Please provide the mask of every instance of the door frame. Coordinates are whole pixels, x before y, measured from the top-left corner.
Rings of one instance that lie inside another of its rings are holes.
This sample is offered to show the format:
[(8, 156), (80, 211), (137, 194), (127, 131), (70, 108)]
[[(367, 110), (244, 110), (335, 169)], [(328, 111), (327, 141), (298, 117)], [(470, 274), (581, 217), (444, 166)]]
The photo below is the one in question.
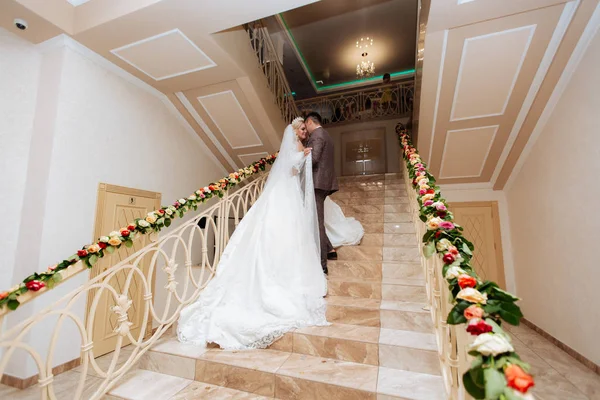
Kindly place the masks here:
[(496, 282), (501, 288), (506, 289), (506, 277), (505, 272), (503, 251), (500, 220), (498, 201), (474, 201), (472, 202), (449, 202), (449, 206), (451, 213), (453, 207), (468, 207), (472, 208), (481, 207), (491, 207), (492, 213), (493, 233), (497, 241), (494, 245), (496, 261), (499, 271), (500, 282)]
[[(95, 243), (102, 234), (107, 232), (101, 232), (101, 226), (104, 215), (107, 194), (112, 193), (128, 195), (138, 197), (143, 197), (151, 199), (155, 198), (155, 210), (161, 208), (161, 193), (126, 187), (104, 183), (99, 183), (98, 187), (96, 209), (96, 213), (94, 222), (92, 242)], [(84, 326), (87, 326), (90, 310), (93, 300), (92, 291), (89, 291), (86, 300), (85, 317)], [(98, 271), (94, 271), (94, 268), (89, 268), (89, 281), (100, 274)], [(151, 293), (155, 293), (156, 272), (152, 275), (151, 288)], [(146, 335), (152, 332), (152, 319), (149, 319), (146, 327)]]

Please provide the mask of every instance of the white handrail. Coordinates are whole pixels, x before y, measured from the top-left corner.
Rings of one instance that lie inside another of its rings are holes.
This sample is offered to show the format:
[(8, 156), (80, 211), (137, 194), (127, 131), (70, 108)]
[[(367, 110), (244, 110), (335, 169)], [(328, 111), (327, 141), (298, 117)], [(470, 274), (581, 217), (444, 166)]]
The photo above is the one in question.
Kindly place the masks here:
[[(81, 346), (82, 368), (77, 389), (69, 395), (69, 399), (81, 399), (85, 388), (88, 372), (91, 368), (102, 381), (90, 398), (99, 399), (111, 389), (131, 369), (144, 353), (175, 324), (183, 307), (195, 301), (202, 290), (214, 275), (222, 252), (235, 228), (261, 194), (268, 174), (263, 173), (256, 179), (232, 193), (227, 192), (218, 202), (177, 228), (161, 236), (146, 246), (92, 279), (85, 282), (47, 307), (2, 332), (0, 336), (0, 377), (12, 366), (24, 363), (23, 351), (35, 361), (39, 375), (38, 381), (42, 399), (55, 399), (53, 368), (54, 357), (59, 348), (64, 345), (73, 346), (77, 338), (63, 336), (65, 323), (71, 322), (75, 327)], [(108, 299), (112, 305), (110, 319), (115, 323), (114, 332), (116, 339), (113, 356), (108, 369), (103, 370), (94, 359), (94, 326), (97, 321), (100, 301)], [(29, 343), (28, 339), (36, 329), (42, 330), (50, 340), (47, 347)], [(116, 368), (122, 346), (130, 342), (133, 350), (123, 365)], [(139, 288), (135, 298), (129, 298), (133, 285)], [(86, 315), (81, 313), (87, 299), (89, 311)], [(20, 308), (9, 315), (18, 317), (24, 309)], [(148, 334), (145, 328), (150, 322), (154, 333)], [(71, 269), (65, 279), (74, 276), (78, 271)], [(140, 333), (132, 332), (136, 322)], [(152, 289), (156, 281), (156, 293)], [(74, 335), (71, 328), (68, 333)]]

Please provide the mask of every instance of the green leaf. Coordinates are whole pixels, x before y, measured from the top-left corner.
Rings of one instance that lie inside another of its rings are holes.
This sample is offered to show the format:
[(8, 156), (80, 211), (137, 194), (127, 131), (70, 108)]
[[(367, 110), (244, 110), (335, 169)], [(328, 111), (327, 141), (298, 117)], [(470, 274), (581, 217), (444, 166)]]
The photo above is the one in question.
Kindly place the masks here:
[(133, 241), (129, 240), (128, 240), (124, 242), (124, 245), (128, 248), (134, 247), (133, 246)]
[(53, 280), (49, 280), (46, 282), (46, 286), (50, 289), (53, 289), (55, 285), (55, 282)]
[(464, 301), (460, 301), (453, 307), (449, 314), (447, 318), (447, 323), (451, 325), (455, 325), (468, 322), (464, 315), (464, 310), (470, 306), (470, 303)]
[(428, 243), (423, 246), (423, 255), (427, 258), (429, 258), (436, 253), (436, 249), (435, 244), (433, 241)]
[(88, 260), (89, 265), (92, 266), (96, 264), (98, 260), (98, 256), (94, 255), (91, 255)]
[(484, 388), (477, 385), (473, 379), (473, 378), (469, 370), (463, 376), (463, 383), (466, 390), (473, 398), (478, 399), (485, 399), (485, 392)]
[(7, 302), (7, 305), (9, 309), (14, 311), (15, 310), (19, 307), (20, 304), (18, 300), (12, 300), (12, 299)]
[(171, 225), (172, 220), (169, 218), (170, 219), (165, 219), (165, 226), (168, 227)]
[(62, 274), (60, 273), (56, 273), (52, 276), (52, 280), (56, 283), (60, 282), (61, 280), (62, 282)]
[(491, 291), (493, 298), (501, 300), (506, 301), (514, 302), (519, 300), (519, 298), (503, 290), (498, 287), (493, 287)]
[(503, 374), (494, 368), (484, 368), (485, 392), (485, 398), (491, 400), (497, 399), (503, 393), (506, 386), (506, 380)]
[(467, 244), (463, 242), (462, 247), (462, 251), (466, 254), (470, 256), (472, 256), (473, 255)]
[(109, 246), (106, 248), (106, 252), (109, 254), (113, 254), (115, 250), (115, 247), (111, 246)]
[(426, 232), (423, 237), (423, 243), (425, 243), (429, 242), (430, 238), (435, 234), (435, 231), (430, 230)]
[(506, 400), (523, 400), (523, 398), (522, 396), (517, 394), (514, 390), (508, 387), (505, 387), (503, 393), (505, 397)]

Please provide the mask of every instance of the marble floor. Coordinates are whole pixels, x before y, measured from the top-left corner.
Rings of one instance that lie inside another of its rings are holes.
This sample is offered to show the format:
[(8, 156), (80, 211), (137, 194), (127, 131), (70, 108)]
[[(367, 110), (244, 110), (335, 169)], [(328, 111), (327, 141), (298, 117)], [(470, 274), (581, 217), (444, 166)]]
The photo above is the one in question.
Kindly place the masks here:
[(538, 400), (600, 400), (600, 376), (533, 330), (523, 324), (517, 327), (510, 326), (506, 328), (510, 333), (513, 339), (513, 345), (523, 360), (529, 363), (532, 367), (532, 372), (535, 378), (536, 386), (532, 392)]

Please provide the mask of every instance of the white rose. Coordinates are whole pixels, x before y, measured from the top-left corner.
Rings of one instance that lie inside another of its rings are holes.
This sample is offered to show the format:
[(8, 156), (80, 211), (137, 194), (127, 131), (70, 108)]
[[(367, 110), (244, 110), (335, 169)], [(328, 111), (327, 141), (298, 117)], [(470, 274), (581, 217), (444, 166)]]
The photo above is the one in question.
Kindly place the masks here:
[(210, 191), (209, 187), (204, 187), (203, 189), (205, 193), (211, 193), (211, 189)]
[(104, 236), (100, 237), (99, 241), (105, 243), (107, 243), (109, 241), (109, 237), (107, 236)]
[(479, 290), (469, 287), (463, 289), (457, 294), (456, 298), (468, 301), (474, 303), (486, 304), (487, 300), (487, 294), (477, 291)]
[(169, 205), (168, 210), (172, 210), (170, 211), (175, 212), (177, 210), (174, 206), (170, 206)]
[(469, 350), (472, 351), (474, 350), (486, 356), (492, 355), (495, 356), (504, 353), (509, 352), (513, 352), (514, 349), (509, 341), (502, 335), (491, 333), (486, 333), (478, 336), (471, 346), (469, 346)]
[(192, 200), (193, 201), (197, 199), (196, 195), (194, 194), (190, 196), (189, 195), (188, 200)]
[(446, 273), (445, 277), (446, 281), (454, 278), (458, 278), (459, 275), (467, 273), (464, 270), (458, 266), (453, 266), (449, 268), (448, 269)]
[(156, 214), (152, 213), (148, 213), (147, 217), (145, 219), (147, 222), (151, 224), (156, 222), (157, 218)]
[(150, 226), (150, 225), (147, 221), (143, 220), (139, 220), (138, 223), (139, 226), (143, 228), (146, 228)]
[(451, 242), (447, 239), (443, 238), (436, 244), (436, 249), (440, 252), (446, 251), (447, 250), (452, 246)]
[(116, 236), (120, 236), (120, 232), (115, 231), (111, 231), (113, 232), (110, 232), (108, 236), (111, 237)]
[(186, 200), (182, 198), (178, 200), (179, 203), (183, 205), (184, 204), (186, 203)]
[(169, 208), (165, 210), (166, 214), (170, 216), (173, 215), (173, 211)]
[(429, 230), (434, 230), (438, 228), (440, 223), (442, 222), (442, 219), (438, 217), (432, 217), (426, 223)]

